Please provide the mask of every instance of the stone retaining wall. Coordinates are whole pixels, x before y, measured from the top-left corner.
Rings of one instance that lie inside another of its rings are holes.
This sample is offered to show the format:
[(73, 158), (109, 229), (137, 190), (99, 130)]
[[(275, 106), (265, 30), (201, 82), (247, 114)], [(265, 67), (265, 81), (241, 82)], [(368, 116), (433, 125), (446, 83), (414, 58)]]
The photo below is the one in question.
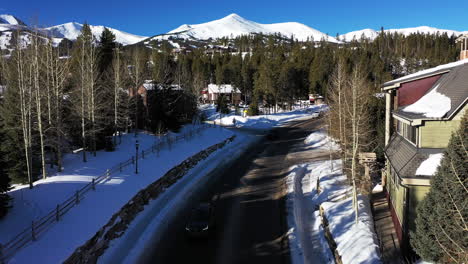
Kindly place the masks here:
[(94, 236), (83, 245), (76, 249), (75, 251), (64, 263), (68, 264), (77, 263), (96, 263), (98, 259), (105, 251), (109, 246), (110, 241), (122, 236), (136, 216), (139, 214), (150, 201), (155, 199), (160, 195), (169, 187), (180, 179), (191, 169), (215, 151), (223, 147), (228, 143), (234, 141), (235, 135), (219, 143), (214, 145), (192, 156), (170, 170), (162, 177), (145, 188), (141, 190), (126, 204), (115, 214), (111, 218)]

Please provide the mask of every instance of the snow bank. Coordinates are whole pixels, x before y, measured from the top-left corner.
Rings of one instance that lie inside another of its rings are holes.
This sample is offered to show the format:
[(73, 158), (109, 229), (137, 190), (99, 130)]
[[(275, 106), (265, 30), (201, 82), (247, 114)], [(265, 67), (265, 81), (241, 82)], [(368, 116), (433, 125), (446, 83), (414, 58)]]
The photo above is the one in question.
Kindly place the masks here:
[(337, 144), (331, 139), (327, 136), (327, 132), (324, 130), (319, 130), (309, 135), (304, 141), (305, 144), (313, 148), (323, 147), (329, 150), (335, 151), (339, 150), (339, 145)]
[[(368, 199), (359, 194), (359, 222), (355, 225), (355, 217), (352, 208), (352, 199), (351, 195), (352, 189), (346, 176), (342, 171), (342, 160), (320, 160), (307, 164), (296, 165), (291, 168), (286, 182), (288, 192), (287, 201), (288, 225), (292, 233), (289, 241), (292, 246), (291, 253), (293, 263), (309, 263), (311, 259), (320, 259), (319, 263), (333, 262), (333, 256), (325, 239), (321, 218), (316, 208), (321, 205), (329, 225), (329, 230), (337, 244), (337, 250), (342, 259), (343, 263), (381, 263), (379, 253), (378, 241), (373, 228), (373, 220)], [(328, 144), (320, 142), (330, 142), (324, 131), (315, 131), (304, 140), (304, 144), (317, 147), (312, 151), (328, 151)], [(334, 150), (340, 149), (335, 144)], [(318, 185), (320, 189), (316, 190)]]
[(446, 96), (442, 94), (437, 92), (438, 85), (432, 90), (426, 94), (417, 101), (411, 105), (407, 106), (402, 110), (405, 112), (410, 112), (415, 113), (422, 114), (427, 117), (436, 118), (440, 118), (444, 116), (451, 108), (451, 100)]
[(443, 157), (443, 153), (440, 153), (436, 154), (430, 154), (428, 158), (422, 162), (416, 171), (415, 175), (432, 176), (434, 175)]
[[(295, 120), (307, 119), (313, 117), (317, 117), (321, 111), (325, 111), (329, 108), (325, 105), (310, 106), (304, 109), (299, 109), (291, 111), (286, 111), (268, 115), (246, 116), (236, 115), (235, 113), (223, 114), (216, 112), (216, 106), (211, 104), (201, 105), (200, 109), (204, 114), (207, 120), (215, 122), (224, 126), (235, 126), (241, 128), (264, 129), (269, 129), (276, 126), (280, 126), (290, 121)], [(243, 112), (243, 109), (239, 110)], [(234, 118), (236, 122), (233, 122)]]
[(334, 258), (326, 240), (324, 230), (321, 224), (321, 219), (318, 211), (315, 211), (317, 205), (315, 200), (317, 193), (315, 182), (317, 174), (310, 174), (316, 167), (321, 165), (317, 163), (296, 165), (290, 168), (289, 173), (286, 179), (287, 183), (287, 191), (288, 193), (286, 201), (287, 215), (287, 221), (289, 230), (288, 235), (291, 260), (293, 264), (314, 262), (321, 263), (334, 263)]
[(355, 215), (352, 206), (352, 197), (336, 203), (330, 202), (326, 202), (321, 205), (324, 210), (324, 214), (328, 221), (330, 231), (337, 245), (337, 250), (343, 262), (352, 264), (356, 263), (381, 263), (377, 238), (374, 232), (372, 215), (370, 208), (370, 203), (368, 199), (362, 195), (358, 195), (358, 200), (359, 214), (357, 223), (355, 223)]

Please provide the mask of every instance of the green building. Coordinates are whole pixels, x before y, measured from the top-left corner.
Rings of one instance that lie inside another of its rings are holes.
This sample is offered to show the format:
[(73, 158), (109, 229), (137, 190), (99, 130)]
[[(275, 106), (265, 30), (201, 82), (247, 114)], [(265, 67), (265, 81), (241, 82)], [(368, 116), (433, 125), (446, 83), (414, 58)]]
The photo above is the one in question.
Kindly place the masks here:
[(386, 146), (385, 150), (386, 160), (386, 168), (383, 174), (383, 182), (391, 208), (392, 218), (403, 252), (410, 253), (409, 237), (410, 231), (415, 230), (416, 207), (430, 189), (430, 181), (439, 164), (452, 133), (458, 128), (461, 118), (467, 109), (468, 89), (468, 59), (458, 61), (419, 72), (383, 84), (383, 90), (386, 94)]

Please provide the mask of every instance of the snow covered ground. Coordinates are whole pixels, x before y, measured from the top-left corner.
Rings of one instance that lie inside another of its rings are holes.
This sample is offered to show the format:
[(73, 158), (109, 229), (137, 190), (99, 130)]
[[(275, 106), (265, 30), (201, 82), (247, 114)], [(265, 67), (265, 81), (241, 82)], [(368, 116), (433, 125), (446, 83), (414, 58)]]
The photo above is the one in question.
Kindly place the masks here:
[(148, 204), (143, 212), (139, 214), (131, 224), (123, 236), (111, 242), (110, 247), (99, 261), (101, 263), (144, 263), (148, 256), (152, 254), (151, 245), (165, 242), (160, 240), (162, 232), (168, 224), (179, 215), (184, 208), (185, 203), (190, 200), (199, 199), (197, 196), (199, 192), (208, 182), (213, 180), (211, 172), (216, 169), (222, 169), (230, 162), (241, 156), (248, 148), (254, 142), (260, 138), (251, 135), (242, 133), (237, 133), (235, 140), (212, 154), (206, 159), (201, 162), (179, 181), (163, 193), (162, 196)]
[[(359, 224), (354, 223), (355, 217), (352, 208), (351, 188), (346, 176), (342, 172), (342, 165), (341, 160), (320, 160), (307, 164), (300, 164), (292, 167), (287, 179), (288, 193), (287, 204), (290, 245), (293, 263), (310, 263), (311, 259), (320, 259), (320, 263), (334, 263), (333, 255), (325, 239), (321, 218), (318, 211), (320, 205), (324, 210), (324, 214), (329, 224), (329, 230), (337, 245), (337, 251), (344, 263), (381, 263), (379, 253), (377, 238), (374, 231), (369, 201), (364, 196), (359, 196)], [(318, 150), (337, 150), (338, 146), (327, 137), (323, 131), (316, 131), (306, 138), (304, 144)]]
[[(126, 167), (122, 173), (113, 175), (107, 180), (97, 186), (95, 191), (88, 192), (80, 203), (66, 214), (37, 240), (19, 251), (9, 263), (56, 263), (64, 261), (75, 249), (89, 239), (117, 211), (141, 189), (159, 178), (170, 169), (192, 155), (233, 135), (231, 131), (218, 128), (208, 128), (195, 137), (188, 141), (182, 140), (174, 143), (171, 150), (164, 148), (158, 155), (150, 155), (139, 161), (139, 174), (135, 175), (133, 166)], [(63, 201), (83, 186), (89, 183), (92, 178), (103, 173), (108, 168), (131, 157), (135, 150), (133, 133), (123, 137), (122, 143), (115, 152), (99, 152), (96, 158), (88, 156), (90, 160), (86, 163), (81, 163), (81, 154), (71, 154), (66, 156), (64, 162), (64, 171), (61, 173), (35, 183), (35, 187), (31, 190), (24, 186), (17, 186), (9, 193), (14, 199), (14, 206), (8, 215), (0, 221), (0, 243), (5, 243), (19, 232), (31, 225), (31, 221), (55, 208), (57, 204)], [(141, 133), (137, 136), (142, 150), (146, 149), (156, 142), (157, 137)]]
[[(200, 107), (200, 109), (204, 114), (207, 120), (212, 121), (223, 126), (235, 126), (239, 128), (269, 129), (273, 127), (282, 125), (286, 122), (294, 120), (308, 119), (309, 118), (318, 116), (319, 112), (324, 111), (329, 107), (326, 105), (317, 105), (309, 106), (291, 111), (283, 111), (275, 114), (251, 116), (245, 116), (232, 112), (229, 114), (221, 114), (216, 111), (216, 106), (211, 104), (205, 104)], [(235, 124), (233, 121), (235, 118)]]
[[(166, 192), (136, 218), (135, 226), (118, 241), (112, 243), (110, 252), (115, 252), (119, 254), (106, 253), (106, 258), (114, 260), (127, 260), (139, 258), (142, 248), (149, 240), (157, 238), (157, 231), (170, 220), (179, 207), (196, 188), (203, 187), (208, 171), (238, 157), (256, 138), (242, 133), (240, 129), (231, 131), (220, 127), (204, 129), (200, 134), (188, 141), (182, 140), (174, 143), (171, 150), (166, 147), (157, 155), (150, 155), (139, 161), (139, 175), (134, 174), (134, 166), (126, 167), (120, 174), (115, 174), (96, 187), (96, 191), (89, 191), (82, 200), (49, 229), (35, 241), (21, 249), (8, 263), (55, 263), (64, 261), (76, 248), (84, 243), (96, 233), (110, 218), (117, 211), (139, 191), (162, 176), (173, 167), (194, 154), (235, 134), (237, 135), (236, 140), (210, 156), (207, 160), (202, 162), (185, 177)], [(31, 226), (31, 222), (49, 212), (79, 189), (110, 168), (134, 155), (135, 151), (135, 137), (131, 134), (122, 136), (122, 142), (114, 152), (99, 151), (96, 158), (88, 153), (88, 162), (83, 164), (81, 154), (67, 154), (64, 158), (64, 171), (50, 176), (46, 179), (35, 182), (35, 187), (31, 190), (25, 185), (17, 186), (8, 193), (13, 197), (13, 208), (7, 216), (0, 221), (0, 243), (4, 244), (19, 232)], [(308, 109), (261, 117), (271, 121), (266, 126), (260, 117), (246, 118), (245, 128), (270, 128), (288, 121), (313, 117), (312, 113), (325, 107), (313, 107)], [(139, 133), (138, 138), (141, 150), (147, 149), (160, 140), (151, 134)], [(125, 244), (127, 236), (138, 239), (138, 243), (131, 246)], [(129, 254), (122, 255), (122, 248), (132, 249)], [(185, 126), (180, 133), (189, 130), (192, 126)]]

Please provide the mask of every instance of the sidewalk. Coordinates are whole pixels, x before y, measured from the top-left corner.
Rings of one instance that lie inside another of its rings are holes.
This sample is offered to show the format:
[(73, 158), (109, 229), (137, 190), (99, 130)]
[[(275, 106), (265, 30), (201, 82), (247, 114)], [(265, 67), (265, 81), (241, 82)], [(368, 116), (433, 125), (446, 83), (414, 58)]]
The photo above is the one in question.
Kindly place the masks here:
[(372, 205), (374, 217), (375, 228), (380, 241), (380, 246), (382, 253), (382, 259), (384, 263), (395, 264), (404, 263), (401, 258), (400, 246), (392, 220), (389, 205), (386, 198), (386, 191), (380, 191), (372, 194)]

